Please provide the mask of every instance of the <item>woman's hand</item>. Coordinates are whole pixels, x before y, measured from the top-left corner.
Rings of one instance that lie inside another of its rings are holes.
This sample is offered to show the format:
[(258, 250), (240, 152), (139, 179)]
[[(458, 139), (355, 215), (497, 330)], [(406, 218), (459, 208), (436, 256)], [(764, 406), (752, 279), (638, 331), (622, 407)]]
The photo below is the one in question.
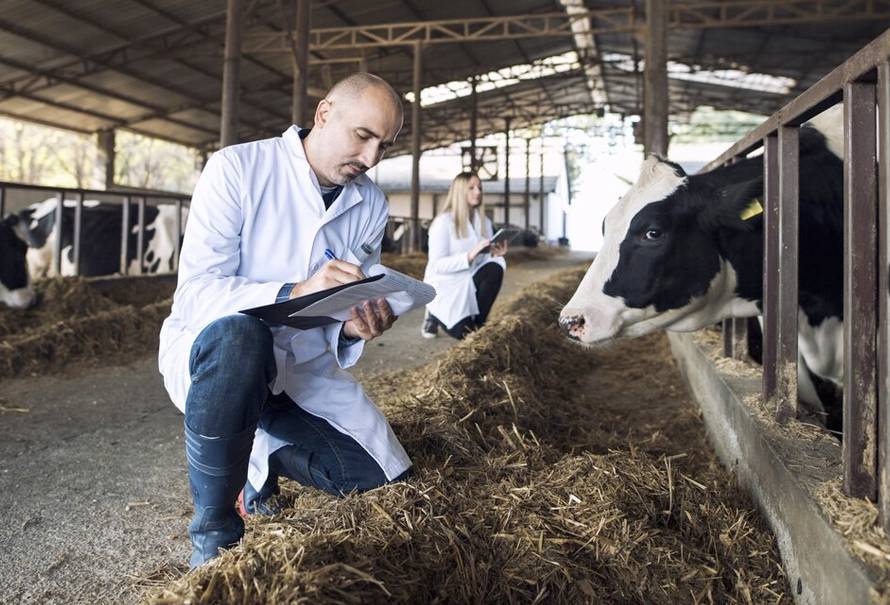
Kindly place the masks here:
[(505, 241), (500, 242), (500, 243), (492, 245), (490, 252), (491, 256), (495, 257), (504, 256), (507, 251), (508, 243)]
[(391, 327), (397, 318), (385, 298), (366, 301), (351, 310), (351, 318), (343, 323), (342, 333), (350, 338), (359, 338), (368, 342), (378, 336)]
[(469, 263), (472, 263), (478, 255), (483, 253), (491, 246), (490, 241), (488, 238), (480, 240), (468, 253), (467, 256)]

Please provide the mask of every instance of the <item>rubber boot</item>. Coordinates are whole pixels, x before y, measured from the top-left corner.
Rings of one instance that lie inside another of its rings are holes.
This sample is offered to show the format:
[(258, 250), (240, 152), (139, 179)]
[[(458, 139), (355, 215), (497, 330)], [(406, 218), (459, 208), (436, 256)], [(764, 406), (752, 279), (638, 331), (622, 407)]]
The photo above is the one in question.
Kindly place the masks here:
[(235, 545), (243, 537), (244, 523), (235, 508), (236, 497), (245, 483), (249, 459), (255, 431), (252, 427), (234, 436), (228, 437), (206, 437), (192, 431), (186, 426), (185, 431), (189, 481), (195, 510), (193, 519), (189, 525), (189, 532), (193, 549), (189, 567), (194, 568), (217, 556), (219, 550)]
[(238, 503), (240, 515), (245, 518), (251, 514), (267, 516), (275, 515), (281, 512), (281, 508), (272, 501), (273, 497), (279, 494), (278, 477), (270, 472), (269, 476), (261, 490), (257, 491), (249, 481), (246, 482), (243, 489), (239, 495)]

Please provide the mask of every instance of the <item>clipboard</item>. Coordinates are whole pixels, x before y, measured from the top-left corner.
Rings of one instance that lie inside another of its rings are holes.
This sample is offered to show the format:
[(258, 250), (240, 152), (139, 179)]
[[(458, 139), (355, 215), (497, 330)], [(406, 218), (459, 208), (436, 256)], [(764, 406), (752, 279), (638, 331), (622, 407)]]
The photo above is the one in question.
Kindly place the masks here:
[(501, 243), (502, 242), (511, 242), (521, 232), (517, 229), (507, 228), (501, 228), (494, 233), (490, 239), (492, 245)]
[(363, 301), (385, 297), (396, 316), (428, 303), (437, 295), (435, 289), (428, 284), (381, 265), (374, 265), (369, 269), (370, 277), (278, 303), (240, 310), (245, 314), (257, 317), (273, 325), (281, 325), (304, 330), (320, 327), (349, 319), (352, 308)]

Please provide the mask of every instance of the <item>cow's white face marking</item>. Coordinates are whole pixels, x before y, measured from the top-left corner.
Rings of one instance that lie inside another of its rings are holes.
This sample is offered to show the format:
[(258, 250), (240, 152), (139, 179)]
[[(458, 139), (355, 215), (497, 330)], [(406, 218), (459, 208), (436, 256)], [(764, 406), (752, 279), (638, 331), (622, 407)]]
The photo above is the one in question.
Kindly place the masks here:
[(842, 387), (844, 366), (843, 359), (844, 344), (843, 331), (843, 321), (837, 317), (827, 317), (817, 326), (812, 326), (803, 311), (799, 311), (798, 331), (798, 344), (800, 353), (809, 368), (817, 375), (832, 381)]
[(13, 309), (27, 309), (34, 303), (36, 296), (33, 290), (29, 286), (12, 290), (7, 289), (4, 285), (0, 284), (0, 301)]

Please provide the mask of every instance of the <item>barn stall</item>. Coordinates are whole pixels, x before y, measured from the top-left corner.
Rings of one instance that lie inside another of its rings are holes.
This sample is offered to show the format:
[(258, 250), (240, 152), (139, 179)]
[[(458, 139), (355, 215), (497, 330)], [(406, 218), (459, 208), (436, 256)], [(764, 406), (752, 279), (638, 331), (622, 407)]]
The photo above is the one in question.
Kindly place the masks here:
[[(579, 270), (533, 289), (502, 310), (496, 323), (428, 367), (370, 379), (369, 388), (384, 406), (421, 470), (409, 482), (336, 503), (292, 486), (284, 494), (288, 512), (271, 520), (253, 520), (245, 543), (212, 565), (180, 578), (183, 568), (171, 563), (138, 573), (116, 592), (100, 592), (100, 600), (147, 598), (156, 602), (291, 601), (300, 597), (319, 602), (368, 601), (672, 602), (775, 602), (813, 598), (815, 582), (794, 566), (782, 569), (776, 544), (755, 504), (734, 487), (734, 477), (715, 463), (695, 406), (685, 393), (663, 337), (627, 342), (610, 349), (584, 351), (566, 343), (554, 327), (555, 316), (581, 278)], [(679, 116), (701, 102), (772, 112), (781, 96), (752, 92), (743, 98), (713, 82), (660, 78), (657, 69), (640, 70), (638, 40), (628, 32), (645, 28), (646, 57), (658, 54), (657, 3), (637, 3), (625, 11), (566, 2), (555, 17), (533, 2), (498, 11), (487, 3), (418, 8), (408, 2), (355, 24), (351, 2), (314, 6), (313, 27), (321, 30), (310, 47), (329, 61), (327, 70), (300, 69), (320, 89), (351, 49), (337, 47), (335, 35), (358, 34), (352, 46), (383, 50), (364, 59), (371, 70), (390, 75), (400, 91), (420, 91), (419, 72), (427, 83), (471, 78), (519, 55), (532, 60), (574, 47), (582, 56), (569, 75), (476, 93), (416, 112), (406, 133), (414, 154), (479, 131), (510, 132), (579, 110), (596, 113), (605, 93), (613, 108), (632, 113), (640, 111), (640, 85), (666, 87)], [(47, 307), (26, 318), (3, 314), (6, 376), (54, 374), (53, 364), (81, 373), (79, 363), (92, 354), (100, 368), (149, 352), (170, 290), (156, 281), (121, 278), (115, 285), (66, 279), (38, 285)], [(163, 81), (144, 64), (126, 65), (127, 54), (98, 56), (52, 38), (50, 28), (71, 19), (86, 27), (122, 32), (124, 25), (103, 23), (96, 13), (44, 3), (56, 13), (41, 36), (26, 15), (2, 28), (8, 37), (80, 59), (68, 65), (65, 84), (114, 102), (83, 112), (89, 128), (123, 127), (212, 149), (219, 133), (223, 143), (274, 134), (259, 124), (283, 121), (290, 103), (289, 86), (274, 90), (275, 100), (253, 98), (240, 131), (232, 129), (231, 103), (201, 115), (203, 80), (163, 92), (181, 96), (165, 113), (154, 100), (127, 98), (128, 77), (156, 87)], [(798, 3), (783, 13), (781, 1), (764, 13), (756, 2), (679, 4), (663, 18), (679, 51), (718, 66), (744, 45), (746, 64), (796, 75), (789, 97), (840, 61), (812, 55), (828, 41), (845, 59), (887, 16), (870, 2), (826, 14), (824, 2)], [(248, 6), (255, 30), (244, 48), (250, 65), (271, 77), (289, 73), (290, 49), (274, 47), (285, 35), (256, 9), (278, 7), (260, 2)], [(887, 550), (867, 502), (843, 499), (830, 482), (820, 493), (838, 512), (836, 522), (877, 562)], [(405, 41), (404, 32), (357, 31), (363, 26), (436, 19), (429, 27), (412, 28), (410, 35), (461, 26), (482, 28), (481, 32), (448, 30), (470, 63), (446, 73), (447, 53), (422, 53), (423, 39)], [(19, 98), (41, 107), (41, 121), (65, 125), (80, 106), (48, 82), (42, 97)], [(187, 16), (185, 7), (176, 7), (182, 19), (196, 18), (207, 30), (179, 24), (180, 43), (221, 40), (225, 21), (212, 11)], [(647, 149), (666, 145), (666, 104), (646, 103)], [(216, 71), (179, 62), (175, 68), (222, 86), (216, 55), (193, 53)], [(75, 556), (64, 553), (41, 567), (44, 585), (75, 567)], [(139, 500), (126, 503), (127, 513), (157, 507), (165, 517), (189, 514), (185, 508)], [(799, 45), (781, 67), (756, 62), (782, 48), (783, 38)], [(825, 35), (820, 22), (849, 19), (841, 42)], [(86, 56), (114, 74), (97, 91)], [(18, 523), (23, 535), (47, 529), (40, 516), (29, 514)], [(128, 103), (151, 112), (142, 120), (114, 115)], [(4, 410), (34, 408), (34, 403), (4, 400)], [(470, 48), (477, 44), (497, 45), (502, 54), (475, 51)], [(40, 74), (23, 59), (8, 68)], [(497, 209), (499, 219), (510, 223), (510, 204)], [(758, 371), (746, 365), (734, 371), (749, 378)], [(884, 577), (868, 573), (879, 594)], [(173, 39), (166, 22), (155, 36)], [(158, 39), (134, 44), (144, 52)], [(479, 8), (489, 16), (465, 18)], [(154, 19), (171, 16), (146, 8)], [(498, 38), (484, 38), (498, 24)], [(414, 202), (410, 222), (420, 219)], [(254, 78), (258, 91), (270, 84)], [(117, 326), (107, 334), (95, 326)], [(777, 548), (788, 545), (782, 533)]]

